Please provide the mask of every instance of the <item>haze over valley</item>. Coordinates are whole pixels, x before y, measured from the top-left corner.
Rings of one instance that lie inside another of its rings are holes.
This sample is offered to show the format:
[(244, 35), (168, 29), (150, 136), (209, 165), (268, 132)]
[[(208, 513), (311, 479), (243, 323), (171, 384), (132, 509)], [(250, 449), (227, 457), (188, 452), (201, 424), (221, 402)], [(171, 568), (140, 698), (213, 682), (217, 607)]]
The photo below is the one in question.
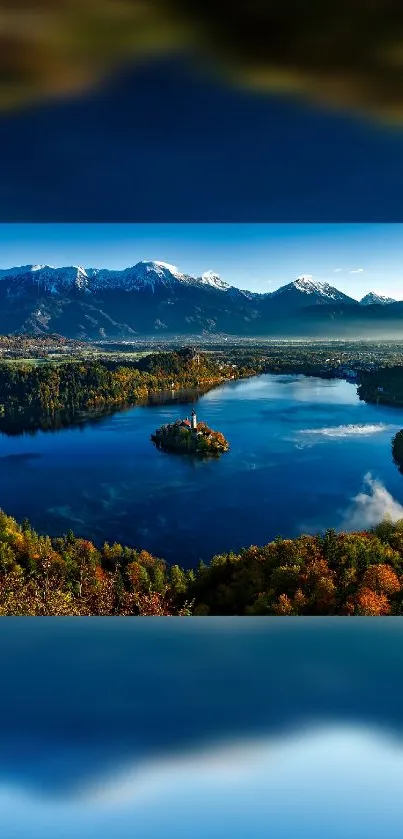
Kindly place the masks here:
[(12, 225), (2, 229), (1, 265), (0, 288), (0, 553), (8, 562), (0, 573), (0, 615), (401, 615), (403, 610), (403, 358), (402, 241), (400, 225), (94, 225)]
[(207, 271), (198, 277), (181, 272), (177, 267), (163, 261), (142, 261), (121, 271), (104, 268), (84, 268), (80, 266), (54, 267), (46, 265), (29, 265), (0, 269), (0, 332), (37, 334), (58, 333), (66, 337), (87, 340), (133, 339), (146, 336), (205, 336), (218, 334), (258, 337), (282, 336), (287, 337), (401, 337), (403, 327), (403, 302), (371, 291), (358, 300), (326, 282), (314, 280), (311, 275), (302, 275), (272, 291), (263, 293), (242, 289), (223, 280), (213, 271)]

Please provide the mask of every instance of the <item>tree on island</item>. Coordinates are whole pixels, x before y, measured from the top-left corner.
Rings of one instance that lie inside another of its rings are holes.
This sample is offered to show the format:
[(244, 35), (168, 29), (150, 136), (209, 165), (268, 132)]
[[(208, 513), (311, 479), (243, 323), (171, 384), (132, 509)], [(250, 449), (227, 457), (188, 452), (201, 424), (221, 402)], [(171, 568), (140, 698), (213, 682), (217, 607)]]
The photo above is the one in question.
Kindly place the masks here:
[(191, 419), (186, 418), (171, 424), (160, 426), (151, 437), (152, 442), (154, 442), (158, 448), (168, 451), (183, 453), (202, 455), (213, 455), (217, 456), (230, 448), (227, 440), (221, 432), (214, 431), (204, 422), (197, 422), (196, 414), (193, 410)]

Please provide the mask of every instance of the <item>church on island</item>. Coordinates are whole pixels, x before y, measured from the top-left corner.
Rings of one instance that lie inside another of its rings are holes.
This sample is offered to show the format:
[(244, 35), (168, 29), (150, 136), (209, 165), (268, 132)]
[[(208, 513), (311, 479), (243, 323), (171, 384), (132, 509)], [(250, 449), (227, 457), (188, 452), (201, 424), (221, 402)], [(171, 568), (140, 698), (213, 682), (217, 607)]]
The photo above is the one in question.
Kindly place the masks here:
[(162, 425), (151, 437), (152, 442), (156, 443), (157, 448), (163, 449), (169, 451), (174, 451), (192, 454), (210, 454), (217, 455), (229, 450), (229, 445), (223, 434), (212, 430), (204, 422), (198, 423), (195, 411), (192, 409), (191, 418), (179, 419), (171, 424)]
[(191, 420), (187, 416), (186, 418), (182, 420), (178, 420), (176, 424), (180, 425), (182, 427), (191, 429), (193, 432), (197, 432), (197, 419), (196, 414), (194, 410), (192, 410), (191, 416)]

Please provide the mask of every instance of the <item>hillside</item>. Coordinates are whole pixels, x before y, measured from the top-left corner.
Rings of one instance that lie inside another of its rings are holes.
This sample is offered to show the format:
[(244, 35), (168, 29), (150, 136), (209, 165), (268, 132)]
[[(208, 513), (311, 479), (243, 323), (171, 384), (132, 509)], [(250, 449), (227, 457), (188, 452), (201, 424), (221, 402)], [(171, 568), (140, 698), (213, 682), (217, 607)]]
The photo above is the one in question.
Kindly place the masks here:
[(168, 262), (144, 261), (123, 270), (114, 270), (76, 266), (57, 268), (45, 265), (30, 265), (0, 270), (0, 332), (44, 335), (54, 332), (74, 340), (128, 340), (146, 336), (198, 336), (220, 334), (256, 337), (273, 336), (307, 337), (352, 335), (356, 337), (383, 334), (385, 329), (394, 334), (401, 332), (403, 321), (403, 303), (377, 298), (371, 292), (360, 303), (327, 283), (315, 281), (310, 277), (302, 276), (272, 292), (262, 294), (240, 289), (224, 281), (212, 270), (195, 277), (185, 274)]
[(297, 615), (401, 615), (403, 610), (403, 523), (383, 523), (372, 531), (345, 534), (328, 531), (322, 536), (302, 536), (296, 539), (279, 539), (261, 547), (253, 546), (236, 554), (232, 552), (214, 557), (209, 565), (201, 564), (196, 571), (182, 569), (181, 564), (168, 565), (148, 552), (114, 542), (97, 547), (89, 540), (75, 537), (72, 532), (57, 538), (38, 535), (26, 521), (21, 525), (0, 510), (0, 615), (224, 615), (292, 616)]

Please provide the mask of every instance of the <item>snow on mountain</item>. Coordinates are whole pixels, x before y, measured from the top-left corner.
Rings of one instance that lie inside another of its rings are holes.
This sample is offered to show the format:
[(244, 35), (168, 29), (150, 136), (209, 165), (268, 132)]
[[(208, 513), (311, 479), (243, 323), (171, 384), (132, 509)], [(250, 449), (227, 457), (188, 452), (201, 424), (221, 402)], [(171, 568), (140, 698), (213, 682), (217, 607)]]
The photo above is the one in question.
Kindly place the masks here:
[(48, 268), (52, 266), (40, 265), (42, 266), (30, 265), (24, 265), (26, 266), (13, 267), (4, 269), (0, 269), (0, 280), (16, 277), (44, 268)]
[[(179, 277), (183, 276), (177, 267), (169, 263), (161, 261), (153, 261), (149, 263), (153, 268), (159, 268), (163, 270), (165, 269), (172, 274), (176, 274)], [(138, 263), (141, 264), (146, 264), (148, 263)]]
[(389, 299), (371, 292), (360, 304), (328, 283), (316, 281), (309, 275), (303, 275), (273, 292), (259, 293), (240, 289), (223, 281), (216, 272), (209, 270), (197, 277), (182, 273), (176, 266), (166, 262), (147, 260), (121, 270), (77, 266), (57, 267), (41, 264), (34, 264), (0, 270), (0, 331), (41, 333), (56, 331), (64, 335), (81, 339), (130, 338), (134, 335), (150, 335), (163, 329), (166, 334), (183, 335), (187, 334), (222, 333), (244, 335), (290, 335), (327, 334), (338, 329), (356, 331), (360, 323), (371, 322), (373, 329), (393, 315), (403, 318), (403, 301), (401, 316), (398, 302), (392, 307), (380, 305), (368, 310), (369, 303), (390, 303)]
[(374, 304), (385, 305), (396, 302), (394, 299), (378, 294), (374, 292), (370, 292), (366, 295), (359, 301), (361, 305), (365, 306)]
[(207, 285), (223, 292), (231, 287), (212, 271), (205, 272), (200, 278), (191, 277), (183, 273), (175, 266), (162, 261), (141, 261), (134, 265), (122, 270), (97, 269), (74, 266), (63, 268), (57, 268), (46, 265), (34, 265), (22, 266), (18, 268), (0, 269), (0, 279), (12, 281), (33, 286), (39, 291), (54, 294), (64, 293), (69, 289), (75, 289), (92, 293), (103, 290), (114, 290), (119, 289), (129, 291), (148, 288), (154, 291), (157, 285), (172, 286), (179, 282), (189, 285)]
[(314, 281), (311, 275), (302, 275), (295, 280), (271, 293), (270, 297), (290, 296), (299, 293), (324, 302), (355, 302), (353, 299), (326, 282)]
[[(59, 296), (64, 298), (71, 292), (85, 293), (86, 297), (108, 291), (135, 291), (148, 290), (154, 293), (157, 287), (175, 290), (178, 284), (199, 288), (207, 287), (220, 292), (228, 292), (229, 296), (242, 297), (251, 300), (262, 300), (281, 299), (285, 305), (310, 305), (318, 303), (351, 303), (356, 301), (328, 283), (314, 280), (311, 275), (303, 275), (273, 292), (263, 294), (239, 289), (222, 280), (216, 272), (209, 270), (198, 277), (191, 276), (180, 271), (177, 266), (158, 260), (143, 260), (130, 267), (121, 270), (97, 268), (86, 268), (79, 266), (56, 267), (44, 264), (28, 265), (6, 269), (0, 269), (0, 283), (6, 285), (8, 298), (20, 297), (27, 289), (36, 296), (43, 295)], [(362, 306), (373, 303), (386, 304), (394, 301), (371, 292), (360, 301)]]
[(12, 284), (10, 288), (11, 293), (21, 291), (24, 287), (29, 286), (38, 293), (45, 293), (53, 295), (64, 294), (74, 287), (83, 290), (87, 289), (90, 279), (85, 269), (80, 266), (73, 266), (57, 268), (47, 265), (29, 265), (17, 268), (3, 269), (0, 270), (0, 280), (4, 283), (11, 280)]
[(124, 280), (124, 284), (133, 288), (140, 288), (146, 286), (154, 288), (157, 283), (170, 284), (176, 281), (181, 281), (184, 277), (177, 267), (161, 261), (141, 261), (131, 268), (126, 269), (120, 272), (115, 272), (115, 279), (118, 285)]
[(90, 292), (108, 288), (116, 288), (131, 289), (149, 286), (154, 287), (156, 282), (170, 282), (182, 279), (182, 275), (175, 266), (160, 262), (141, 262), (134, 266), (120, 271), (116, 270), (85, 268), (81, 266), (73, 266), (56, 268), (48, 265), (32, 265), (0, 270), (0, 281), (13, 280), (23, 284), (27, 283), (35, 286), (42, 291), (57, 294), (74, 288)]
[(203, 273), (199, 281), (203, 284), (211, 286), (220, 290), (226, 291), (230, 288), (229, 284), (222, 280), (218, 274), (210, 270)]

